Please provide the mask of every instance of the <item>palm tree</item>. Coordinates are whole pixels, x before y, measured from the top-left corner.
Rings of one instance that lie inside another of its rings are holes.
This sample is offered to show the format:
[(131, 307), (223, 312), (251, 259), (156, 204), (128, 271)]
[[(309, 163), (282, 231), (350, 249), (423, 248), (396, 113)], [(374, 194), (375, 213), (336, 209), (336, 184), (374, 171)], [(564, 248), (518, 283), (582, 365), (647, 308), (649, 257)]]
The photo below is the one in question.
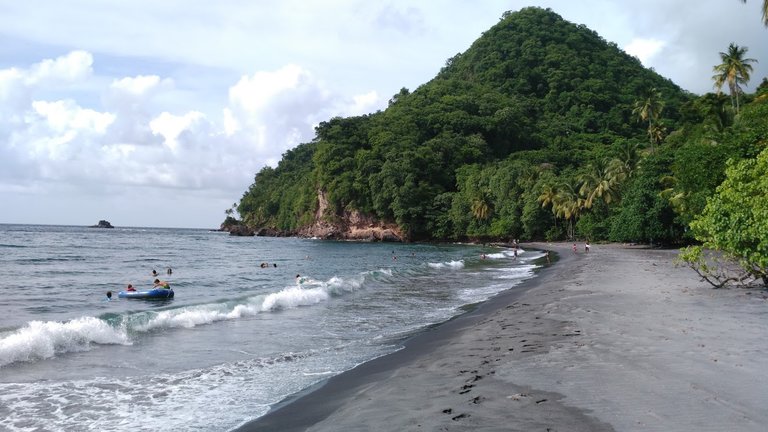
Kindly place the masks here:
[(654, 137), (653, 130), (661, 115), (665, 104), (662, 98), (661, 92), (655, 88), (651, 88), (638, 100), (635, 102), (632, 114), (637, 116), (642, 121), (648, 121), (648, 133), (651, 145), (651, 150), (654, 151)]
[(740, 84), (746, 84), (749, 80), (753, 68), (751, 64), (758, 61), (751, 58), (743, 58), (748, 47), (740, 47), (734, 43), (730, 43), (727, 52), (719, 52), (722, 63), (713, 67), (715, 74), (712, 78), (715, 82), (715, 87), (719, 94), (723, 85), (727, 83), (729, 88), (732, 105), (738, 115), (739, 112), (739, 95), (741, 92)]
[(659, 123), (655, 123), (648, 131), (649, 136), (651, 141), (652, 142), (658, 145), (663, 141), (666, 136), (667, 129)]
[(557, 217), (561, 217), (567, 221), (567, 237), (570, 239), (574, 237), (574, 226), (575, 222), (580, 216), (582, 211), (585, 207), (585, 200), (580, 196), (579, 191), (581, 184), (579, 180), (575, 178), (562, 181), (558, 186), (553, 205), (553, 211)]
[(584, 198), (584, 208), (590, 209), (597, 200), (602, 200), (607, 204), (618, 200), (620, 196), (619, 191), (620, 185), (627, 177), (624, 165), (619, 158), (609, 159), (605, 158), (587, 165), (587, 171), (580, 176), (581, 184), (579, 191), (580, 195)]
[(640, 145), (631, 141), (624, 141), (619, 149), (619, 155), (611, 161), (612, 166), (611, 168), (620, 181), (623, 181), (632, 176), (640, 162)]
[[(763, 2), (762, 11), (762, 16), (763, 22), (766, 27), (768, 27), (768, 0), (764, 0)], [(742, 0), (742, 3), (746, 3), (746, 0)]]
[(479, 196), (473, 199), (471, 206), (471, 211), (474, 217), (479, 220), (486, 220), (491, 216), (492, 208), (490, 204), (489, 205), (490, 199), (488, 192), (481, 192)]

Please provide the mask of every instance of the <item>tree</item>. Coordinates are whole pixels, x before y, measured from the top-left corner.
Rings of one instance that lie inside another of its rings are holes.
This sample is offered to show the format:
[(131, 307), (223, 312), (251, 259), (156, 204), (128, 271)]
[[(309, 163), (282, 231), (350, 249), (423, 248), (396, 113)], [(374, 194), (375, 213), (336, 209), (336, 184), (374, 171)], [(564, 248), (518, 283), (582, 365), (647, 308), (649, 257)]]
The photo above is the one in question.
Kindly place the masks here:
[(723, 84), (728, 84), (732, 105), (738, 114), (740, 109), (739, 95), (742, 91), (740, 85), (748, 82), (753, 68), (751, 64), (758, 61), (751, 58), (743, 58), (748, 47), (740, 47), (733, 42), (728, 46), (728, 51), (719, 53), (722, 63), (713, 67), (715, 74), (712, 78), (715, 82), (714, 87), (720, 94)]
[(654, 150), (654, 144), (656, 135), (656, 126), (659, 119), (664, 108), (665, 104), (662, 98), (661, 92), (654, 87), (646, 91), (642, 98), (635, 102), (632, 114), (637, 116), (642, 121), (648, 121), (648, 126), (647, 130), (651, 145), (652, 153)]
[[(762, 16), (763, 22), (766, 27), (768, 27), (768, 0), (764, 0), (763, 2), (762, 9)], [(746, 0), (742, 0), (742, 3), (746, 3)]]
[(606, 159), (601, 159), (597, 161), (589, 164), (585, 173), (580, 176), (582, 183), (579, 190), (580, 195), (585, 197), (584, 208), (590, 209), (597, 200), (603, 200), (607, 205), (619, 198), (618, 188), (623, 177), (622, 169), (623, 167), (619, 159), (610, 160)]
[(490, 203), (489, 205), (490, 200), (486, 192), (482, 192), (479, 196), (474, 198), (472, 202), (471, 209), (473, 215), (477, 220), (481, 220), (485, 221), (490, 217), (492, 210)]
[(568, 178), (561, 181), (557, 186), (557, 192), (552, 207), (554, 212), (557, 217), (561, 217), (567, 221), (567, 237), (571, 240), (574, 236), (574, 225), (576, 221), (585, 207), (585, 201), (581, 196), (579, 192), (581, 185), (580, 181), (575, 178)]
[(731, 162), (726, 170), (726, 178), (708, 201), (703, 213), (691, 223), (695, 236), (707, 247), (722, 251), (737, 260), (748, 273), (757, 279), (762, 279), (764, 285), (768, 285), (768, 198), (768, 149), (762, 151), (757, 158)]

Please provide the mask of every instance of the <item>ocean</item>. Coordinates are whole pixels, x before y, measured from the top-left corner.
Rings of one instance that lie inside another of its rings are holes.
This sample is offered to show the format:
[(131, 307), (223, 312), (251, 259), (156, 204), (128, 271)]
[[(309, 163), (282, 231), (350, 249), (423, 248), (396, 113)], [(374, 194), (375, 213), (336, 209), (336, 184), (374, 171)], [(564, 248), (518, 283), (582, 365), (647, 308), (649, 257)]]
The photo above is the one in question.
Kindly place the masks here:
[[(406, 338), (462, 313), (469, 307), (534, 276), (542, 253), (520, 250), (516, 259), (510, 249), (464, 244), (405, 244), (341, 242), (292, 238), (234, 237), (222, 232), (192, 229), (134, 228), (96, 229), (82, 226), (0, 225), (0, 430), (15, 431), (227, 431), (265, 414), (271, 406), (289, 396), (362, 363), (398, 350)], [(175, 290), (172, 300), (117, 299), (117, 293), (131, 283), (140, 291), (152, 287), (153, 270)], [(108, 302), (106, 291), (115, 293)]]

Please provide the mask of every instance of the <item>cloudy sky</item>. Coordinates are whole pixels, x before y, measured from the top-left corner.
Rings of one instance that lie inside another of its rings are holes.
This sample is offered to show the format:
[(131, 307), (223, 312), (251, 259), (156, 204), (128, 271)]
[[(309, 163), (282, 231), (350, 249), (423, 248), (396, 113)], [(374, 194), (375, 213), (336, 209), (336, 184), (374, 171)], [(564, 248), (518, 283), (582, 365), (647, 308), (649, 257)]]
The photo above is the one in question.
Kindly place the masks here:
[(402, 87), (413, 89), (431, 79), (451, 56), (464, 51), (506, 11), (529, 6), (549, 7), (571, 22), (586, 25), (687, 90), (700, 94), (712, 90), (712, 67), (731, 41), (749, 48), (748, 56), (757, 59), (749, 91), (768, 75), (768, 30), (760, 23), (760, 0), (699, 0), (695, 2), (680, 0), (553, 0), (549, 1), (379, 0), (272, 1), (260, 0), (65, 0), (0, 1), (0, 223), (23, 223), (89, 225), (105, 218), (117, 226), (218, 227), (227, 208), (238, 201), (263, 165), (275, 166), (284, 151), (312, 139), (314, 125), (331, 117), (364, 114), (385, 108), (387, 100)]

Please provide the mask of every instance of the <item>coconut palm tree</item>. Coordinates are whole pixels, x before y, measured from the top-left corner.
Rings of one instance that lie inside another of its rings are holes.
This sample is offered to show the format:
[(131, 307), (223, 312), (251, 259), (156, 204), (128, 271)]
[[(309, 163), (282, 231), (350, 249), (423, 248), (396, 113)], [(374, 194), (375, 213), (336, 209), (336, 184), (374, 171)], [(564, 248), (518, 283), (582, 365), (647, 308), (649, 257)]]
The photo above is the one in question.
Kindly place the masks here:
[(635, 102), (632, 114), (637, 116), (642, 121), (648, 121), (648, 133), (651, 145), (651, 151), (654, 151), (654, 127), (657, 123), (663, 110), (665, 104), (662, 98), (661, 92), (654, 88), (652, 88), (647, 90), (641, 98)]
[(471, 211), (474, 217), (479, 220), (487, 220), (490, 216), (492, 210), (487, 195), (483, 193), (481, 197), (476, 197), (473, 201), (471, 205)]
[(605, 158), (587, 165), (587, 171), (580, 176), (581, 184), (579, 191), (580, 195), (584, 198), (584, 208), (590, 209), (597, 200), (602, 200), (607, 204), (619, 200), (619, 188), (621, 184), (626, 177), (623, 164), (618, 158), (610, 159)]
[(632, 176), (640, 163), (642, 156), (640, 151), (641, 145), (634, 141), (624, 140), (618, 144), (617, 156), (610, 161), (610, 170), (616, 178), (619, 183), (623, 182)]
[(651, 141), (657, 145), (658, 145), (663, 141), (667, 134), (666, 131), (668, 130), (664, 126), (659, 123), (655, 123), (648, 131), (649, 136)]
[(557, 194), (554, 200), (553, 207), (556, 217), (561, 217), (567, 221), (567, 237), (570, 239), (574, 237), (574, 225), (576, 221), (580, 216), (582, 211), (585, 207), (585, 201), (580, 195), (579, 190), (581, 186), (581, 182), (575, 178), (570, 178), (559, 183), (557, 187)]
[(728, 51), (719, 53), (722, 63), (713, 67), (715, 74), (712, 78), (715, 82), (714, 86), (720, 94), (723, 85), (727, 83), (729, 88), (732, 105), (738, 115), (739, 112), (739, 95), (741, 92), (740, 84), (746, 84), (749, 80), (753, 68), (751, 64), (758, 61), (751, 58), (743, 58), (748, 47), (740, 47), (733, 42), (728, 46)]
[[(768, 0), (764, 0), (763, 2), (762, 9), (762, 16), (763, 22), (766, 27), (768, 27)], [(742, 3), (746, 3), (746, 0), (742, 0)]]

